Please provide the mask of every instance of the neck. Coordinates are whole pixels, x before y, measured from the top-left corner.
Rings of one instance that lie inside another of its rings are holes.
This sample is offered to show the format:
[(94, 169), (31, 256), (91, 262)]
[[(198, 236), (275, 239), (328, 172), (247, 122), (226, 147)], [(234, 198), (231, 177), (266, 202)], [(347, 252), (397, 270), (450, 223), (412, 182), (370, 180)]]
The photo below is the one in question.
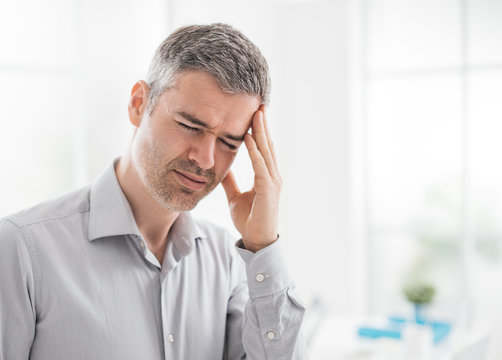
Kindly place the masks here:
[(117, 163), (115, 170), (119, 184), (127, 199), (138, 227), (149, 248), (159, 260), (161, 265), (167, 243), (167, 237), (170, 229), (180, 213), (166, 209), (155, 200), (148, 192), (144, 184), (141, 180), (133, 164), (129, 152)]

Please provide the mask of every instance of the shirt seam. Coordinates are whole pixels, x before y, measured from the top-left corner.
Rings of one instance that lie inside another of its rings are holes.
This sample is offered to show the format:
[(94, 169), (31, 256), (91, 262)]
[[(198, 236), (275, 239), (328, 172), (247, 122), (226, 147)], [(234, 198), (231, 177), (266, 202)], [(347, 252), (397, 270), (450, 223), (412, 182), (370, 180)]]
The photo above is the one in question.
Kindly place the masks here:
[(91, 211), (88, 209), (82, 210), (80, 209), (76, 209), (78, 210), (67, 214), (56, 217), (52, 217), (46, 218), (31, 222), (23, 223), (17, 222), (13, 219), (8, 217), (3, 219), (3, 220), (8, 221), (13, 224), (20, 229), (34, 225), (38, 225), (38, 224), (50, 222), (50, 221), (61, 220), (76, 214), (83, 214), (88, 213)]
[(41, 269), (37, 260), (36, 262), (36, 250), (30, 236), (29, 244), (27, 238), (29, 236), (23, 227), (10, 220), (10, 219), (5, 218), (1, 220), (13, 225), (19, 230), (23, 243), (27, 250), (29, 256), (31, 268), (33, 272), (34, 282), (34, 286), (33, 303), (35, 322), (37, 317), (37, 300), (40, 296)]

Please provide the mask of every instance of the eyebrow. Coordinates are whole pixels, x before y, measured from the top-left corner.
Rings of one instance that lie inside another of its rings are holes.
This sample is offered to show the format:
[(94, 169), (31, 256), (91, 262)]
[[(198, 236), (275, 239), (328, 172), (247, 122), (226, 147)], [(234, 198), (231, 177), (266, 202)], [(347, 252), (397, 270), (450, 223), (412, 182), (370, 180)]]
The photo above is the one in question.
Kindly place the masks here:
[[(201, 120), (194, 116), (183, 111), (179, 111), (175, 113), (182, 117), (186, 120), (194, 124), (210, 130), (214, 128), (215, 127), (210, 127), (207, 123)], [(241, 136), (228, 133), (222, 133), (220, 136), (230, 139), (234, 141), (242, 142), (244, 139), (245, 134)]]

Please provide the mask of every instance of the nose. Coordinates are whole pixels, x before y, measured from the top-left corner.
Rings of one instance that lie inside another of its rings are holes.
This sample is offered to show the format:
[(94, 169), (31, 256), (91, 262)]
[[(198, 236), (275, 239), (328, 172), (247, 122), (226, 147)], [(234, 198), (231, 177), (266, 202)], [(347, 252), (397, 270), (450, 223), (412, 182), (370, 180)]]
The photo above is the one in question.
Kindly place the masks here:
[(189, 159), (195, 161), (199, 167), (205, 170), (212, 168), (214, 165), (214, 154), (216, 143), (215, 137), (210, 134), (206, 134), (194, 141), (190, 149), (189, 155)]

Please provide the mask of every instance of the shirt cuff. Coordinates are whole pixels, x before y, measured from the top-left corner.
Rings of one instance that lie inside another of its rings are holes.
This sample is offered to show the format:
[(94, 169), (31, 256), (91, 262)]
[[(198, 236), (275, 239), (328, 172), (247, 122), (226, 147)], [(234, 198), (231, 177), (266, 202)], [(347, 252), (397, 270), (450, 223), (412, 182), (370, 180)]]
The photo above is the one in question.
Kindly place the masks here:
[(289, 274), (282, 252), (282, 240), (278, 240), (262, 249), (254, 253), (244, 248), (241, 239), (236, 243), (236, 247), (239, 254), (245, 262), (250, 297), (253, 298), (272, 295), (285, 290), (291, 286), (292, 280)]

